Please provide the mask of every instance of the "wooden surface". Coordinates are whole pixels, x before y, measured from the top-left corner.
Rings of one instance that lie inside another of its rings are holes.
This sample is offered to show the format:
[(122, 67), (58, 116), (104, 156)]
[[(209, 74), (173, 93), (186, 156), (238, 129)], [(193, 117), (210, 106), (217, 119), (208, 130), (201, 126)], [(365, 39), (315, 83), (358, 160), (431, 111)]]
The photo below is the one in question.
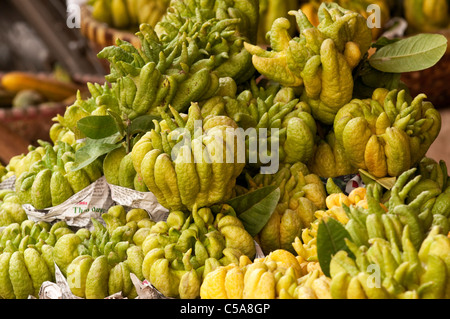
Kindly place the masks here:
[(7, 165), (11, 157), (24, 153), (28, 153), (27, 147), (28, 149), (28, 142), (13, 132), (12, 132), (4, 125), (0, 125), (0, 160), (3, 165)]
[[(58, 70), (62, 70), (76, 82), (80, 82), (85, 87), (85, 82), (103, 82), (105, 73), (105, 69), (85, 38), (77, 28), (70, 29), (67, 25), (67, 15), (66, 0), (0, 0), (0, 73), (5, 73), (11, 71), (21, 71), (50, 74)], [(10, 123), (16, 119), (4, 119), (0, 118), (0, 160), (3, 165), (7, 164), (12, 156), (26, 153), (28, 145), (36, 143), (36, 139), (29, 140), (17, 126)], [(48, 117), (48, 122), (41, 126), (42, 118), (37, 118), (33, 108), (30, 117), (13, 123), (22, 125), (27, 132), (39, 129), (40, 136), (48, 137), (48, 124), (52, 124), (51, 117)]]

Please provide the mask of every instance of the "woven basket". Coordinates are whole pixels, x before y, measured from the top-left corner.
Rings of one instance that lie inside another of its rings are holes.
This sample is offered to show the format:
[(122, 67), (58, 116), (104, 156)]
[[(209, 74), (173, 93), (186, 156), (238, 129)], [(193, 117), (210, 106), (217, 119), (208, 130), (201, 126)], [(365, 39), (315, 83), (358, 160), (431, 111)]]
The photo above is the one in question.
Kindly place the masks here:
[[(443, 108), (450, 107), (450, 46), (447, 46), (447, 50), (444, 55), (438, 63), (432, 67), (421, 71), (411, 72), (402, 74), (401, 80), (407, 85), (411, 92), (412, 97), (425, 92), (429, 101), (433, 103), (436, 108)], [(436, 33), (444, 35), (450, 44), (450, 28)]]
[[(35, 145), (38, 139), (49, 141), (49, 133), (50, 127), (55, 123), (51, 120), (58, 114), (63, 115), (67, 106), (71, 104), (70, 100), (63, 102), (55, 102), (45, 103), (38, 105), (30, 105), (30, 106), (18, 109), (12, 108), (0, 108), (0, 125), (5, 125), (12, 132), (29, 142), (29, 144)], [(104, 79), (96, 76), (78, 75), (74, 75), (72, 80), (79, 88), (83, 95), (87, 92), (86, 82), (90, 82), (103, 84)], [(39, 76), (46, 77), (50, 77), (50, 75), (44, 74), (38, 74)], [(0, 82), (3, 75), (4, 74), (0, 73)]]
[[(97, 53), (101, 51), (104, 47), (115, 45), (117, 39), (121, 39), (130, 43), (139, 48), (140, 44), (139, 39), (134, 32), (115, 29), (110, 27), (105, 23), (99, 22), (92, 17), (91, 9), (86, 5), (81, 5), (81, 21), (80, 30), (82, 35), (87, 38), (92, 49)], [(107, 69), (109, 69), (109, 63), (102, 60), (103, 66)]]

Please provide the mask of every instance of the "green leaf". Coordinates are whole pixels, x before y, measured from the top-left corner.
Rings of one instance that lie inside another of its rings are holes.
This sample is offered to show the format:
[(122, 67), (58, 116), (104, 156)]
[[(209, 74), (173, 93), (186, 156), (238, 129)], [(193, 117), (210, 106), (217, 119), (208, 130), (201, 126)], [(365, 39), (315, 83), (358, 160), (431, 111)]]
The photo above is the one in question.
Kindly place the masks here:
[(123, 136), (125, 135), (125, 125), (123, 120), (118, 113), (108, 109), (107, 111), (109, 115), (113, 118), (115, 122), (119, 133)]
[(240, 220), (243, 222), (244, 226), (251, 236), (256, 236), (265, 225), (274, 211), (278, 203), (280, 196), (280, 189), (275, 185), (272, 185), (263, 187), (247, 193), (243, 195), (233, 198), (227, 202), (235, 211)]
[(332, 258), (338, 251), (343, 250), (347, 251), (352, 257), (351, 251), (348, 248), (345, 242), (345, 238), (351, 239), (350, 235), (342, 224), (338, 221), (329, 217), (327, 221), (323, 220), (320, 222), (317, 233), (317, 248), (318, 260), (320, 265), (323, 272), (326, 276), (330, 277), (330, 263)]
[(362, 169), (358, 169), (361, 177), (363, 181), (366, 185), (370, 183), (371, 182), (375, 182), (379, 184), (388, 190), (390, 190), (394, 185), (396, 181), (396, 177), (386, 177), (378, 178), (374, 176), (368, 172)]
[(153, 120), (160, 120), (160, 118), (155, 116), (148, 115), (144, 115), (136, 118), (131, 122), (128, 128), (128, 134), (131, 136), (135, 135), (135, 134), (147, 132), (154, 128), (154, 125)]
[(82, 118), (77, 123), (78, 129), (87, 137), (93, 139), (102, 139), (110, 136), (118, 132), (118, 128), (116, 124), (115, 120), (112, 116), (108, 115), (93, 115)]
[(121, 147), (122, 137), (118, 134), (116, 134), (103, 139), (86, 139), (85, 145), (78, 149), (75, 153), (75, 158), (74, 165), (72, 169), (74, 171), (81, 169), (85, 167), (93, 162), (98, 158), (108, 153), (117, 148)]
[(447, 40), (445, 36), (438, 34), (418, 34), (386, 45), (375, 52), (369, 59), (370, 65), (376, 69), (383, 72), (398, 73), (417, 71), (429, 68), (436, 64), (446, 52), (447, 44)]

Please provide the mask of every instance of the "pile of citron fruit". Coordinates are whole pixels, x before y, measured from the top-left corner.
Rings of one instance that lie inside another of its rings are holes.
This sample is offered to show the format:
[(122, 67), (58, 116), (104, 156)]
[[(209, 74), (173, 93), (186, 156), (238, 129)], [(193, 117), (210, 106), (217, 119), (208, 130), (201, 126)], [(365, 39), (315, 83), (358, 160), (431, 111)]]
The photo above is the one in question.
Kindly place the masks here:
[[(57, 118), (49, 133), (50, 141), (31, 146), (28, 153), (13, 157), (1, 171), (2, 181), (14, 180), (14, 187), (0, 191), (0, 299), (38, 297), (43, 282), (54, 281), (57, 269), (64, 275), (74, 296), (96, 300), (119, 293), (127, 299), (139, 296), (130, 274), (148, 282), (164, 297), (188, 299), (265, 298), (313, 299), (336, 298), (450, 298), (450, 185), (446, 164), (426, 157), (427, 150), (439, 134), (442, 117), (425, 95), (410, 96), (407, 89), (372, 88), (367, 98), (357, 98), (354, 71), (364, 63), (374, 38), (364, 16), (329, 2), (318, 7), (318, 24), (312, 24), (301, 10), (289, 10), (289, 17), (276, 18), (266, 35), (270, 50), (258, 45), (259, 1), (171, 0), (166, 13), (156, 25), (141, 24), (139, 32), (140, 48), (119, 39), (116, 45), (104, 48), (98, 56), (111, 62), (105, 84), (89, 83), (90, 97), (79, 99)], [(28, 218), (26, 207), (45, 210), (58, 205), (104, 176), (108, 184), (140, 192), (151, 192), (168, 213), (163, 220), (153, 220), (145, 209), (115, 204), (84, 228), (73, 227), (64, 219), (49, 223)], [(111, 149), (82, 166), (79, 161), (82, 148), (105, 147), (98, 136), (96, 144), (80, 122), (111, 117), (119, 124), (105, 143)], [(326, 263), (322, 258), (321, 224), (345, 232), (342, 249), (333, 252)], [(348, 191), (341, 182), (362, 172), (371, 177)], [(130, 130), (139, 121), (151, 124), (147, 130)], [(266, 189), (277, 195), (270, 204), (264, 204)]]

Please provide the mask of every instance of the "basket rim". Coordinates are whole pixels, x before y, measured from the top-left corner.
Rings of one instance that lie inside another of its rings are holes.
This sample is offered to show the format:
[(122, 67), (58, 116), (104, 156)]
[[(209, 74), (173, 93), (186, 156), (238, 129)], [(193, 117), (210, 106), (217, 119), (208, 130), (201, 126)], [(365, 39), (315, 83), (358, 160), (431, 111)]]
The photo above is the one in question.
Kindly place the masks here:
[(80, 31), (85, 37), (91, 41), (104, 47), (107, 46), (116, 44), (116, 40), (119, 39), (129, 42), (136, 46), (140, 45), (140, 41), (138, 37), (133, 32), (114, 28), (103, 22), (98, 21), (92, 17), (92, 11), (87, 4), (81, 4), (81, 26)]

